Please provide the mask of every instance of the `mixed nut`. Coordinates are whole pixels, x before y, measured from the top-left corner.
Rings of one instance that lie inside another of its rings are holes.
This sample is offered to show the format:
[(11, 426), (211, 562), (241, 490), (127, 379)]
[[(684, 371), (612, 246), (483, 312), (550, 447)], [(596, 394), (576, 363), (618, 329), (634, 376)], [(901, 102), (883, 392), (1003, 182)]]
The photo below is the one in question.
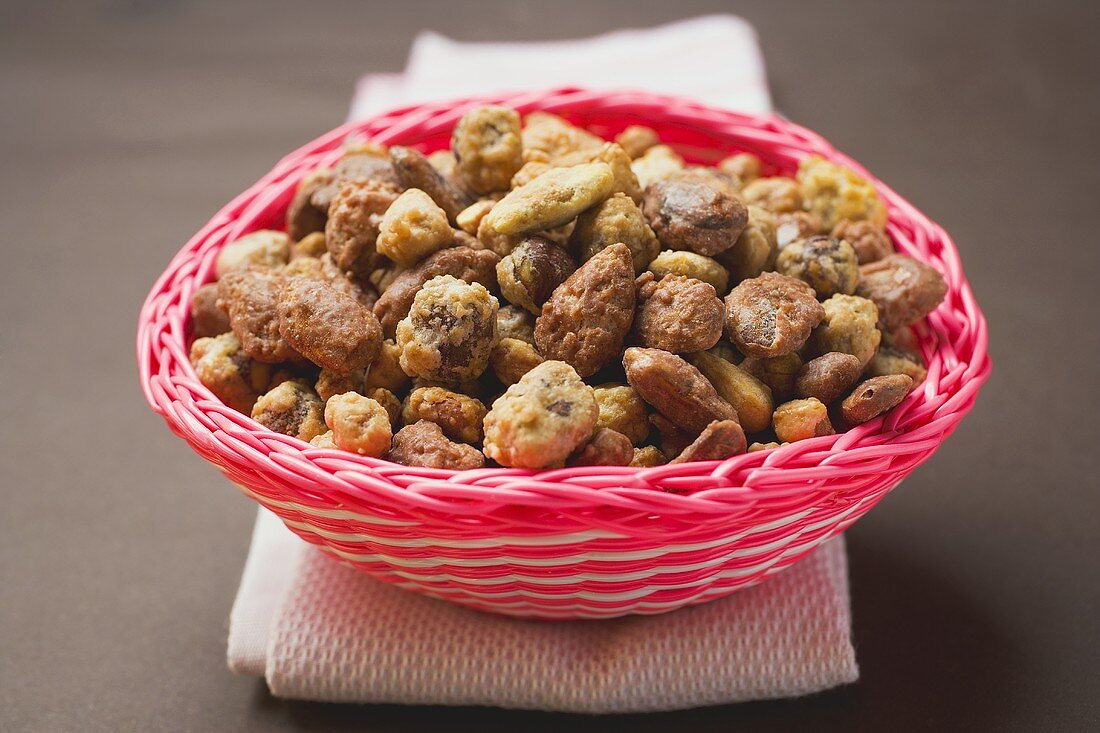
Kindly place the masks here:
[(217, 281), (198, 288), (192, 297), (192, 362), (198, 377), (217, 397), (270, 429), (311, 443), (413, 466), (465, 470), (491, 465), (528, 468), (607, 465), (647, 466), (724, 458), (835, 432), (874, 419), (899, 404), (927, 372), (908, 328), (939, 306), (948, 289), (937, 270), (895, 251), (886, 230), (886, 208), (871, 185), (854, 172), (814, 156), (803, 161), (794, 177), (764, 175), (767, 167), (752, 153), (736, 153), (714, 167), (690, 166), (650, 128), (633, 124), (609, 143), (555, 115), (483, 106), (467, 113), (454, 128), (451, 149), (426, 155), (412, 148), (353, 142), (333, 167), (312, 172), (301, 181), (286, 216), (286, 231), (257, 231), (224, 246), (213, 267)]

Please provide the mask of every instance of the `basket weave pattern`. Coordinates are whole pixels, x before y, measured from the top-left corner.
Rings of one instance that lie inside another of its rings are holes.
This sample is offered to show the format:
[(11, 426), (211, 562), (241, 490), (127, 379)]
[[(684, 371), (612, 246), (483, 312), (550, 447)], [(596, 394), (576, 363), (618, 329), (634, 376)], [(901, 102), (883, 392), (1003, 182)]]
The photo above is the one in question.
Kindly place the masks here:
[[(250, 496), (279, 515), (294, 532), (340, 560), (398, 586), (494, 612), (538, 618), (601, 618), (633, 613), (659, 613), (731, 593), (779, 571), (854, 522), (935, 451), (967, 413), (990, 370), (985, 320), (968, 287), (954, 243), (936, 224), (816, 134), (776, 117), (738, 114), (680, 99), (635, 92), (611, 93), (568, 89), (407, 107), (370, 120), (341, 127), (287, 156), (267, 175), (221, 210), (176, 256), (154, 286), (140, 314), (137, 349), (145, 398), (174, 431)], [(949, 295), (918, 331), (929, 376), (897, 409), (843, 434), (806, 440), (776, 450), (745, 454), (727, 460), (647, 468), (589, 467), (542, 471), (490, 468), (464, 472), (409, 467), (321, 448), (270, 431), (221, 403), (197, 379), (188, 359), (188, 304), (195, 289), (212, 278), (214, 259), (222, 245), (258, 228), (279, 228), (298, 181), (310, 170), (335, 162), (348, 135), (433, 150), (447, 146), (452, 126), (473, 105), (501, 103), (522, 111), (551, 110), (607, 138), (635, 122), (652, 126), (691, 162), (710, 163), (742, 149), (759, 155), (773, 172), (790, 172), (810, 153), (850, 166), (873, 181), (889, 208), (889, 232), (899, 250), (936, 267), (948, 280)]]

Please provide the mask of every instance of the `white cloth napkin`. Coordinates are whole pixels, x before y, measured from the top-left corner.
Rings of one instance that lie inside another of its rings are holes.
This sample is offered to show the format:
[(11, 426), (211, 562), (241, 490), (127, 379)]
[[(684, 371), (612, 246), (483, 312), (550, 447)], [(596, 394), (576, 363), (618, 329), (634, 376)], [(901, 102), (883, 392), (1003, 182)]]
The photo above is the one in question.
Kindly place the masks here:
[[(663, 615), (599, 621), (546, 623), (496, 617), (396, 589), (341, 565), (294, 536), (275, 516), (261, 509), (230, 622), (228, 660), (234, 672), (264, 676), (273, 694), (282, 697), (336, 702), (476, 705), (583, 712), (625, 712), (673, 709), (806, 694), (856, 680), (858, 672), (850, 636), (850, 612), (844, 540), (832, 539), (804, 560), (761, 585), (709, 603)], [(590, 39), (536, 44), (460, 43), (426, 31), (416, 37), (405, 74), (371, 74), (360, 80), (350, 113), (353, 120), (399, 105), (430, 99), (573, 84), (593, 88), (637, 88), (688, 96), (753, 113), (771, 109), (762, 59), (753, 28), (738, 17), (723, 15), (698, 18), (647, 30), (621, 31)]]

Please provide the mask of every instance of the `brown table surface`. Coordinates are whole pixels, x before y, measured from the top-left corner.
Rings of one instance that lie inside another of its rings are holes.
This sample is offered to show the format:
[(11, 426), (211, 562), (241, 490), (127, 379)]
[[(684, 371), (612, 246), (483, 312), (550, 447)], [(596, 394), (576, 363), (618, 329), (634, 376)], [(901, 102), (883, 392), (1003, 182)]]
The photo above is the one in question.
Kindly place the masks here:
[[(1096, 730), (1100, 720), (1100, 482), (1097, 478), (1099, 328), (1097, 209), (1100, 190), (1098, 4), (1054, 1), (967, 6), (950, 2), (886, 3), (679, 2), (430, 4), (145, 2), (2, 5), (0, 9), (0, 209), (5, 232), (0, 279), (0, 486), (0, 729), (7, 731), (456, 730), (672, 730)], [(991, 327), (995, 371), (972, 414), (939, 452), (849, 533), (855, 641), (862, 675), (858, 684), (812, 697), (655, 715), (600, 718), (469, 709), (334, 706), (275, 700), (259, 680), (232, 676), (224, 666), (226, 623), (256, 508), (171, 434), (141, 400), (133, 354), (135, 317), (148, 288), (175, 251), (218, 207), (265, 172), (279, 156), (342, 121), (358, 73), (401, 69), (412, 34), (425, 24), (462, 39), (537, 39), (565, 37), (725, 9), (741, 13), (759, 28), (777, 106), (848, 151), (952, 232)]]

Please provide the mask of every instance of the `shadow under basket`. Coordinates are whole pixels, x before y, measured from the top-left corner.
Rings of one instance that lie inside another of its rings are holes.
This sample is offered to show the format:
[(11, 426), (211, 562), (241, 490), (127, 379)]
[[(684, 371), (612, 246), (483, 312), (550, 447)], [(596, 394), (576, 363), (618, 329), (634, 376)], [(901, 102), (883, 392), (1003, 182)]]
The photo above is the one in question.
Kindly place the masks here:
[[(969, 410), (989, 372), (986, 323), (966, 281), (955, 246), (944, 230), (816, 134), (775, 116), (754, 116), (713, 108), (684, 99), (642, 93), (561, 89), (410, 106), (336, 129), (284, 158), (271, 172), (225, 207), (184, 246), (152, 289), (139, 317), (137, 348), (143, 390), (150, 405), (201, 456), (308, 542), (381, 581), (486, 611), (531, 618), (568, 619), (661, 613), (726, 595), (765, 580), (852, 524), (937, 449)], [(872, 181), (889, 210), (888, 231), (899, 251), (937, 268), (949, 284), (946, 300), (921, 324), (918, 335), (929, 372), (924, 382), (889, 414), (847, 431), (730, 459), (646, 468), (588, 467), (541, 471), (489, 468), (464, 472), (409, 467), (311, 445), (271, 431), (221, 403), (198, 381), (188, 358), (190, 296), (213, 277), (213, 262), (222, 245), (256, 229), (279, 228), (299, 180), (309, 171), (335, 162), (347, 137), (414, 146), (425, 152), (447, 147), (454, 124), (470, 108), (488, 103), (508, 105), (522, 112), (550, 110), (608, 139), (630, 124), (649, 125), (692, 163), (712, 163), (736, 151), (758, 154), (770, 173), (792, 173), (802, 158), (815, 154), (852, 168)]]

